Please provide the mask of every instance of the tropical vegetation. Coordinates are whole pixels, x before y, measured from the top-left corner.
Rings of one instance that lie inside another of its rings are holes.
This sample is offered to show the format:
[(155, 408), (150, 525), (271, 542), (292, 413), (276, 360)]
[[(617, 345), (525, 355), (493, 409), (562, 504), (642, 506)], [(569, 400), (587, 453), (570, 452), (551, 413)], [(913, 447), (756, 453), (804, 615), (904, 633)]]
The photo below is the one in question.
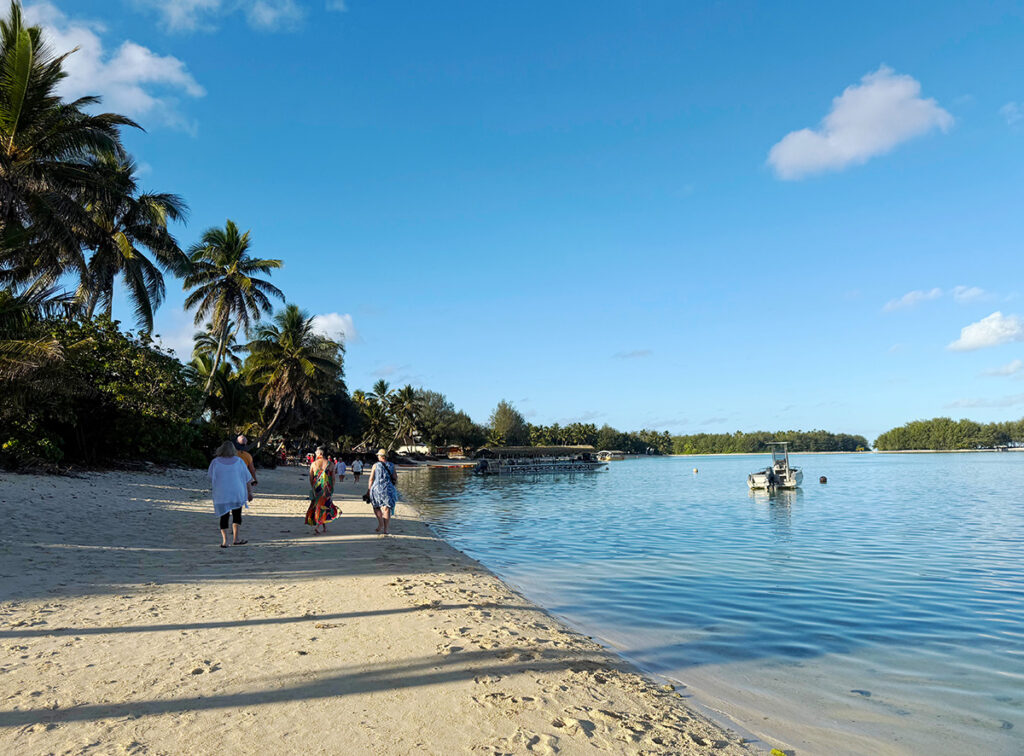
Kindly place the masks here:
[(966, 419), (934, 418), (929, 420), (912, 421), (900, 427), (894, 428), (880, 435), (875, 442), (876, 449), (883, 451), (914, 450), (961, 450), (984, 449), (1024, 445), (1024, 420), (983, 424)]
[(689, 435), (677, 435), (672, 438), (672, 451), (677, 454), (700, 454), (755, 453), (765, 451), (770, 441), (787, 441), (791, 452), (846, 452), (865, 451), (870, 449), (869, 443), (864, 436), (829, 432), (821, 430), (779, 430), (774, 432), (764, 431), (742, 432), (719, 434), (704, 433)]

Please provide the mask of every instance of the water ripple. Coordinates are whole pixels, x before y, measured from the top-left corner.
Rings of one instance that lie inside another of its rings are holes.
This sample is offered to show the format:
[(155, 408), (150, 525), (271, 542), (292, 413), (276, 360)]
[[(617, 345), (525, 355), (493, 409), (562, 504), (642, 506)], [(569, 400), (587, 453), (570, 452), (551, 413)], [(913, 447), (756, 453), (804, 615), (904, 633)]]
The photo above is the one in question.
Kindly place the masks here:
[(1024, 454), (816, 456), (799, 460), (809, 481), (826, 474), (831, 482), (769, 497), (746, 492), (745, 475), (763, 462), (753, 457), (701, 458), (697, 476), (691, 460), (645, 460), (614, 463), (606, 474), (518, 479), (478, 478), (460, 472), (428, 471), (410, 477), (404, 492), (443, 537), (523, 589), (531, 598), (650, 669), (687, 683), (698, 699), (727, 712), (749, 730), (800, 747), (802, 753), (1024, 753), (1024, 496)]

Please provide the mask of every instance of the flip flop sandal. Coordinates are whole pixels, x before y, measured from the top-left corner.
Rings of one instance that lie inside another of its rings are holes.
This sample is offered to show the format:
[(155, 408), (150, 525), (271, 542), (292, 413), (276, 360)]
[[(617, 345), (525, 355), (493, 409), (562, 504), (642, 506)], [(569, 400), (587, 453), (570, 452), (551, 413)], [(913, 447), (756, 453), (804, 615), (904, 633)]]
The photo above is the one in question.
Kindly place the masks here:
[(228, 545), (226, 544), (222, 544), (221, 543), (220, 548), (228, 548)]
[(232, 545), (237, 546), (244, 545), (248, 543), (248, 541), (246, 540), (240, 540), (242, 541), (237, 541), (232, 543)]

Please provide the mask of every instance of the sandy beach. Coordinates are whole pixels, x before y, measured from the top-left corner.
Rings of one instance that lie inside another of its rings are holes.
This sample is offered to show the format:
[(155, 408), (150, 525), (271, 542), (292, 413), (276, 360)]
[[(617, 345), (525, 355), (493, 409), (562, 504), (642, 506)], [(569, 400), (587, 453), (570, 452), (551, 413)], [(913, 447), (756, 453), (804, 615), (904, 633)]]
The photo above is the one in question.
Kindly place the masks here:
[(314, 536), (301, 520), (307, 504), (303, 469), (262, 470), (256, 500), (245, 515), (242, 535), (250, 544), (221, 550), (204, 471), (109, 472), (57, 477), (0, 474), (0, 510), (5, 526), (0, 545), (0, 633), (5, 651), (0, 669), (0, 752), (11, 754), (486, 753), (750, 753), (740, 739), (688, 709), (682, 695), (641, 676), (598, 644), (569, 630), (430, 532), (409, 507), (400, 504), (393, 538), (375, 536), (373, 516), (350, 477), (336, 489), (343, 514), (326, 536)]

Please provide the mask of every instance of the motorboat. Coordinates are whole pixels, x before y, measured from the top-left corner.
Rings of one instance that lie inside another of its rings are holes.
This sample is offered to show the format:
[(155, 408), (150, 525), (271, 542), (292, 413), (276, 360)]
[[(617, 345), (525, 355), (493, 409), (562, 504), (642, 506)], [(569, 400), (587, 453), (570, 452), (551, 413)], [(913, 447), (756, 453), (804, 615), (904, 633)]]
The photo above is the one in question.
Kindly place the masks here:
[(613, 451), (603, 450), (598, 452), (596, 456), (597, 460), (602, 462), (621, 461), (626, 459), (625, 453), (620, 451)]
[(771, 448), (772, 464), (764, 470), (748, 474), (748, 488), (755, 490), (795, 489), (801, 485), (803, 478), (802, 470), (790, 466), (788, 448), (788, 442), (768, 442)]

